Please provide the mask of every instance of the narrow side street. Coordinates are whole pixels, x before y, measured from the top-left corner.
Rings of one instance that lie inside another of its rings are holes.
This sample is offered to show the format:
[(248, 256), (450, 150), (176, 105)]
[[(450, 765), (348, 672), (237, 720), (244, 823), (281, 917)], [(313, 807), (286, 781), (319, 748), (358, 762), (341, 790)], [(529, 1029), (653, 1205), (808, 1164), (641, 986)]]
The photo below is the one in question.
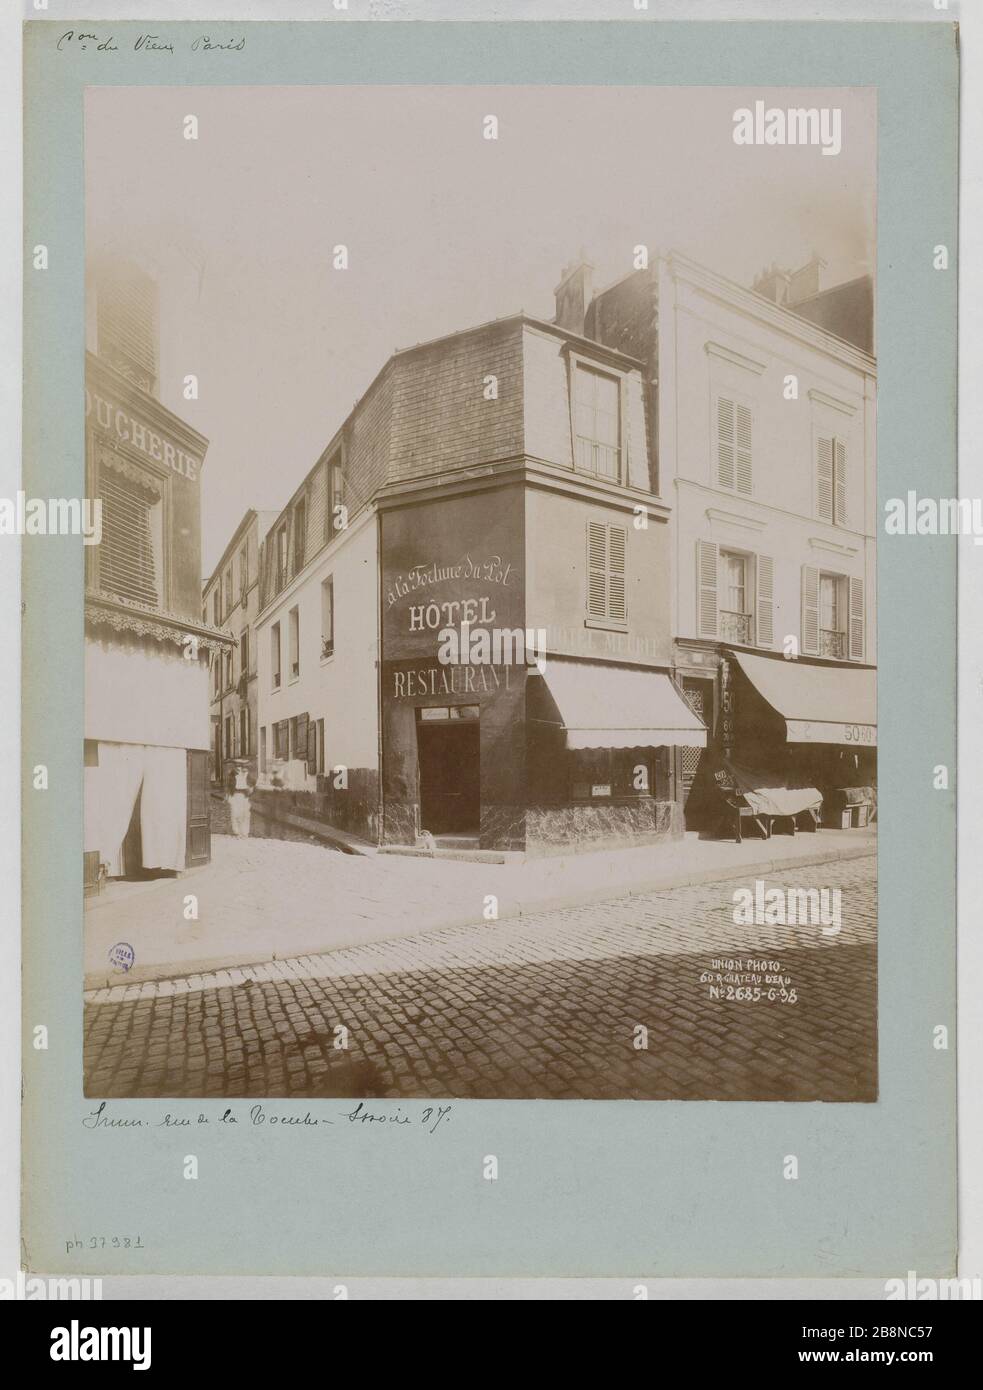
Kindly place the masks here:
[[(263, 965), (93, 992), (85, 1004), (85, 1084), (87, 1096), (518, 1097), (843, 1101), (876, 1099), (876, 858), (872, 856), (768, 878), (767, 887), (830, 887), (842, 891), (842, 932), (824, 937), (818, 926), (737, 926), (733, 919), (735, 889), (749, 887), (747, 876), (530, 915), (514, 920), (421, 933)], [(727, 984), (733, 972), (758, 975), (760, 985)], [(740, 960), (730, 972), (718, 962)]]

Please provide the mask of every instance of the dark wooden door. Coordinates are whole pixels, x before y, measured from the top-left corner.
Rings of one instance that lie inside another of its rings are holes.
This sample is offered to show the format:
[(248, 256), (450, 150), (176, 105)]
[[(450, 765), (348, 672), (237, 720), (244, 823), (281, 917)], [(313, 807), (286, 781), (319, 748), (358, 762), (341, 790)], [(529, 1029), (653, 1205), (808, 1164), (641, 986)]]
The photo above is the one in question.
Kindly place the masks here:
[(187, 823), (186, 868), (210, 862), (210, 812), (209, 755), (206, 750), (187, 750)]
[(434, 834), (478, 834), (480, 821), (479, 727), (478, 720), (417, 725), (420, 781), (421, 828)]

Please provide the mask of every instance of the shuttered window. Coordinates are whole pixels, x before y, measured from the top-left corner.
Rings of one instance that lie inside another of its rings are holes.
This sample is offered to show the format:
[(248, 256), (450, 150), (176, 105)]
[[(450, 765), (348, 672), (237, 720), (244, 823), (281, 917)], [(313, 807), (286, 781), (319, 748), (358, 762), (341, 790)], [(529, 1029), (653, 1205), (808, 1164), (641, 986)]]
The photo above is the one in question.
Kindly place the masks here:
[(819, 569), (807, 565), (802, 567), (801, 592), (801, 649), (804, 654), (818, 655), (819, 647), (819, 606), (820, 598)]
[(806, 565), (802, 570), (802, 614), (801, 647), (803, 653), (829, 659), (863, 661), (865, 649), (865, 603), (863, 579), (822, 572), (816, 567)]
[(713, 542), (698, 539), (696, 556), (697, 574), (697, 635), (737, 645), (772, 646), (774, 638), (774, 562), (772, 556), (719, 549)]
[(587, 522), (587, 617), (590, 622), (623, 626), (627, 623), (627, 530), (622, 527), (595, 522)]
[(100, 275), (97, 291), (97, 329), (99, 354), (107, 359), (129, 379), (151, 394), (156, 392), (157, 377), (158, 297), (157, 286), (153, 280), (135, 267), (121, 265)]
[(752, 492), (752, 419), (750, 407), (729, 397), (717, 396), (716, 403), (717, 458), (717, 481), (719, 486), (748, 495)]
[(155, 510), (160, 504), (155, 491), (130, 477), (105, 467), (100, 470), (99, 490), (102, 503), (102, 537), (99, 549), (99, 585), (102, 592), (154, 606), (161, 603), (159, 566), (155, 543)]
[(840, 438), (820, 436), (817, 441), (817, 509), (820, 519), (839, 525), (845, 525), (847, 521), (846, 494), (847, 490), (847, 458), (846, 445)]
[(717, 548), (715, 543), (697, 540), (697, 627), (699, 636), (716, 637), (718, 628), (717, 569)]
[(773, 643), (773, 557), (764, 555), (758, 555), (755, 562), (756, 580), (756, 598), (755, 603), (756, 637), (757, 645), (770, 647)]
[(863, 579), (851, 577), (849, 581), (849, 659), (855, 661), (863, 661), (865, 644), (864, 628), (865, 616)]

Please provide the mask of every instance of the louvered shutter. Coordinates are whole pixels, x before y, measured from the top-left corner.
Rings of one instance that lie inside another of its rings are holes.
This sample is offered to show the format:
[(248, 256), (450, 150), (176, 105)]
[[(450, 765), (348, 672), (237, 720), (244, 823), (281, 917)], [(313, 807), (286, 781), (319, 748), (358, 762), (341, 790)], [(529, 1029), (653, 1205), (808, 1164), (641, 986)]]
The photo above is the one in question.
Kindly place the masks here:
[(801, 590), (802, 609), (801, 622), (801, 649), (804, 654), (818, 655), (819, 643), (819, 568), (806, 565), (802, 567)]
[(717, 418), (717, 480), (719, 486), (732, 489), (735, 481), (735, 435), (734, 402), (724, 397), (718, 397), (716, 414)]
[(849, 660), (860, 661), (864, 660), (864, 579), (851, 577), (849, 581)]
[(748, 407), (738, 404), (736, 408), (737, 436), (736, 467), (736, 487), (738, 492), (748, 494), (752, 492), (752, 449), (751, 445), (752, 425), (751, 411)]
[(834, 519), (837, 524), (846, 525), (846, 451), (845, 444), (837, 439), (833, 443), (834, 485)]
[(99, 352), (144, 389), (153, 392), (157, 381), (157, 340), (158, 296), (156, 282), (135, 267), (125, 267), (101, 278), (97, 294), (97, 328)]
[(756, 578), (756, 639), (758, 645), (770, 647), (773, 642), (773, 560), (771, 556), (758, 555), (755, 562)]
[(706, 637), (716, 637), (718, 628), (717, 563), (717, 547), (715, 543), (697, 540), (697, 586), (698, 590), (697, 619), (698, 635)]
[(153, 493), (128, 477), (104, 467), (100, 473), (99, 488), (102, 505), (102, 537), (99, 549), (99, 584), (103, 591), (156, 607), (160, 603), (151, 525), (151, 509), (157, 500)]
[(627, 621), (626, 567), (627, 553), (627, 533), (624, 528), (616, 526), (608, 526), (608, 618), (614, 622), (623, 623)]
[(589, 619), (603, 621), (607, 615), (607, 529), (605, 525), (595, 522), (587, 522), (587, 554), (588, 574), (587, 612)]
[(829, 522), (833, 522), (833, 439), (820, 437), (817, 442), (817, 501), (819, 519)]

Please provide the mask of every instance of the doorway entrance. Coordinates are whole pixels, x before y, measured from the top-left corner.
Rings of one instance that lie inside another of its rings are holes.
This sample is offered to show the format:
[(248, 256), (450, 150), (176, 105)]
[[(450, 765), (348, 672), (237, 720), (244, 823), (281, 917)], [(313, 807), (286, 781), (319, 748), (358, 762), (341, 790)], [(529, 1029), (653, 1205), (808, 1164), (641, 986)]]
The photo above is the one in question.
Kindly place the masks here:
[(478, 836), (480, 826), (480, 758), (479, 721), (476, 707), (461, 706), (417, 710), (417, 739), (420, 797), (420, 829), (435, 835)]

